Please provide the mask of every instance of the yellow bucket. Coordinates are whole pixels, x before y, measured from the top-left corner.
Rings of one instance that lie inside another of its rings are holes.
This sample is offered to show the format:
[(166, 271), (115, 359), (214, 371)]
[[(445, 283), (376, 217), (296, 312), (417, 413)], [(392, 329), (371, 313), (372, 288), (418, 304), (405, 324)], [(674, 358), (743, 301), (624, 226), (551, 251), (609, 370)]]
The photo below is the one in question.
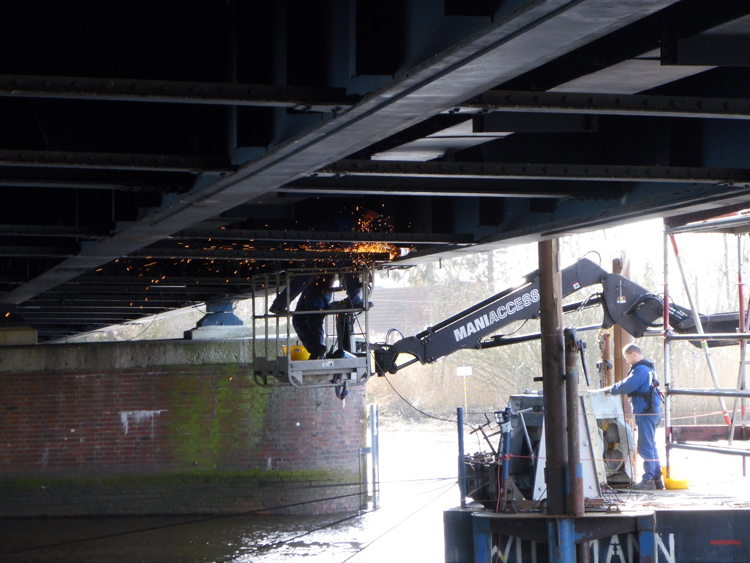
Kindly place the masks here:
[[(689, 479), (684, 479), (666, 478), (666, 468), (662, 467), (662, 471), (665, 489), (687, 489), (689, 485)], [(674, 469), (670, 472), (674, 475)]]
[[(295, 361), (303, 361), (309, 359), (310, 355), (306, 348), (302, 346), (291, 346), (291, 359)], [(285, 356), (287, 355), (288, 347), (284, 346), (283, 345), (282, 349)]]

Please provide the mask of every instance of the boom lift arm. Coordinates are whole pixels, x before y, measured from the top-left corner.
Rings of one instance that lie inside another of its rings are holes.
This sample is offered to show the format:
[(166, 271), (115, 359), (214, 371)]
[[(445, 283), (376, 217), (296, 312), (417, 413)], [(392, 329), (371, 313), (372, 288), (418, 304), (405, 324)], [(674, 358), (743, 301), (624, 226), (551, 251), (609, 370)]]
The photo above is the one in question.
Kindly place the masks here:
[[(515, 321), (539, 318), (539, 270), (525, 275), (521, 284), (503, 291), (414, 336), (404, 338), (392, 344), (373, 344), (376, 373), (381, 376), (387, 372), (393, 374), (399, 370), (418, 361), (422, 364), (429, 363), (462, 349), (481, 349), (489, 343), (482, 340)], [(598, 284), (603, 287), (598, 301), (602, 305), (604, 316), (601, 328), (607, 329), (616, 324), (635, 337), (641, 337), (663, 315), (663, 299), (621, 275), (610, 273), (584, 257), (561, 271), (563, 296), (567, 296), (583, 288)], [(669, 319), (671, 328), (680, 333), (696, 332), (691, 310), (670, 303)], [(733, 332), (737, 326), (737, 313), (701, 317), (706, 332)], [(409, 354), (411, 359), (399, 365), (397, 361), (400, 354)], [(717, 346), (721, 341), (714, 341)]]

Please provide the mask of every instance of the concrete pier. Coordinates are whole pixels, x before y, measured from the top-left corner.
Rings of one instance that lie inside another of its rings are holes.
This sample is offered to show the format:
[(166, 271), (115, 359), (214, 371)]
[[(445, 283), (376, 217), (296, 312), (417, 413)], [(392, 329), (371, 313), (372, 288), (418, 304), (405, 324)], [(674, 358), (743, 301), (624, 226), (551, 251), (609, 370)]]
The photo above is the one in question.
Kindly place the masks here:
[(250, 511), (302, 514), (357, 511), (362, 501), (364, 466), (360, 451), (366, 444), (366, 419), (363, 386), (353, 387), (344, 407), (331, 389), (295, 389), (286, 386), (260, 387), (253, 381), (250, 341), (164, 341), (4, 347), (0, 356), (0, 428), (0, 517), (24, 516), (234, 513)]

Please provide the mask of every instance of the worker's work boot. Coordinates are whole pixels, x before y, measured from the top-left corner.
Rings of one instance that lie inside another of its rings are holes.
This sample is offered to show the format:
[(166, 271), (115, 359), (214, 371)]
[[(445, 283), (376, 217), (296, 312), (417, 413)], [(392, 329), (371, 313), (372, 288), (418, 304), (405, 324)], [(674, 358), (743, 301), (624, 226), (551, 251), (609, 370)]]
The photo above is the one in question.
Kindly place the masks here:
[(663, 481), (660, 477), (658, 480), (654, 480), (655, 488), (658, 490), (662, 490), (665, 488), (664, 485)]
[(310, 355), (309, 360), (316, 360), (325, 358), (326, 352), (327, 350), (325, 346), (321, 344), (317, 347), (309, 351)]
[(635, 484), (631, 488), (634, 490), (654, 490), (657, 488), (655, 482), (650, 479), (645, 479), (640, 482)]
[(280, 305), (272, 304), (270, 308), (269, 309), (269, 313), (270, 313), (277, 316), (283, 316), (288, 315), (288, 312), (286, 308)]

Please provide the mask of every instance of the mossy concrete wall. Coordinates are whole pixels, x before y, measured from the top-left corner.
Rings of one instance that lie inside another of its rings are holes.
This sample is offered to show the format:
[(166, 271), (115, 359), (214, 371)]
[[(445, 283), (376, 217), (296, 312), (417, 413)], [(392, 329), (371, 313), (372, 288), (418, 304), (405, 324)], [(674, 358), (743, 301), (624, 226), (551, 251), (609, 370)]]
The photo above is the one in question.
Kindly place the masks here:
[(285, 386), (259, 388), (253, 380), (247, 341), (167, 341), (151, 342), (4, 347), (0, 351), (0, 516), (238, 513), (257, 510), (278, 513), (313, 514), (359, 510), (362, 498), (363, 460), (359, 452), (366, 442), (364, 387), (353, 388), (344, 406), (331, 389), (300, 390)]

